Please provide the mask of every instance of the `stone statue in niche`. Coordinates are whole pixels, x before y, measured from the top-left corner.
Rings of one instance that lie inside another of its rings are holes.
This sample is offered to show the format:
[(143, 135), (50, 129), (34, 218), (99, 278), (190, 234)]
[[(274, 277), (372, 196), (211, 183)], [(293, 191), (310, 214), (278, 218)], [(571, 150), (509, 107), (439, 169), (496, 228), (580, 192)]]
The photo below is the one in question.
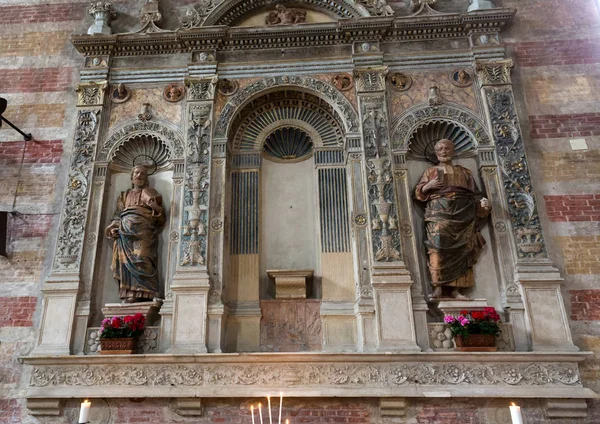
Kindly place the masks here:
[(269, 26), (276, 25), (291, 25), (300, 23), (304, 23), (306, 20), (306, 11), (301, 9), (291, 8), (287, 8), (284, 6), (279, 4), (275, 6), (276, 10), (268, 13), (265, 19), (265, 23)]
[(145, 166), (134, 166), (131, 174), (132, 188), (121, 193), (117, 201), (117, 207), (111, 223), (105, 230), (106, 237), (114, 240), (112, 263), (113, 276), (119, 285), (119, 293), (121, 300), (128, 304), (140, 301), (150, 301), (158, 295), (159, 287), (157, 263), (158, 259), (158, 234), (165, 221), (165, 214), (162, 204), (162, 196), (153, 188), (149, 186), (148, 171)]
[(479, 192), (471, 171), (459, 165), (453, 165), (454, 146), (452, 140), (442, 139), (435, 144), (435, 151), (439, 165), (426, 169), (415, 189), (415, 199), (426, 203), (425, 219), (426, 231), (425, 243), (429, 257), (428, 262), (433, 290), (430, 299), (435, 300), (444, 296), (444, 288), (450, 288), (452, 297), (459, 300), (469, 300), (468, 296), (460, 293), (461, 289), (474, 287), (473, 267), (480, 252), (486, 242), (479, 231), (477, 218), (483, 218), (489, 215), (491, 208), (489, 200), (482, 196), (478, 201)]

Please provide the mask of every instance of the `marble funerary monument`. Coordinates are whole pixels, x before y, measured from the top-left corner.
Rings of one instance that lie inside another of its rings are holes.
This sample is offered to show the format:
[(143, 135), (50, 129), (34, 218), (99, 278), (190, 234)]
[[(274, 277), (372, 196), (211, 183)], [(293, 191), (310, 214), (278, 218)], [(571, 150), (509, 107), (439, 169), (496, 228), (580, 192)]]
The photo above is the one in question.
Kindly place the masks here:
[[(412, 0), (401, 17), (383, 0), (280, 1), (200, 0), (188, 8), (175, 29), (163, 29), (158, 1), (144, 3), (138, 31), (112, 34), (111, 24), (120, 14), (109, 2), (94, 2), (89, 9), (95, 21), (87, 33), (70, 38), (81, 57), (75, 136), (52, 270), (44, 284), (41, 328), (34, 352), (23, 360), (31, 375), (26, 404), (35, 415), (58, 414), (65, 399), (84, 396), (104, 398), (171, 398), (186, 415), (201, 414), (202, 397), (240, 398), (284, 391), (287, 397), (380, 397), (383, 410), (399, 414), (412, 397), (539, 398), (559, 408), (577, 408), (596, 395), (581, 383), (578, 363), (588, 357), (573, 344), (560, 290), (562, 278), (547, 254), (526, 158), (511, 79), (512, 60), (506, 58), (501, 35), (517, 11), (493, 6), (492, 1), (472, 0), (467, 11), (441, 12), (435, 0)], [(485, 242), (470, 272), (475, 286), (464, 285), (457, 299), (433, 290), (425, 243), (425, 203), (415, 198), (415, 188), (424, 172), (436, 162), (437, 140), (450, 139), (455, 164), (472, 178), (474, 195), (489, 199), (475, 221)], [(123, 200), (123, 205), (155, 205), (149, 213), (163, 218), (156, 226), (156, 264), (159, 293), (151, 300), (123, 291), (132, 303), (119, 303), (119, 290), (111, 269), (117, 224), (110, 227), (120, 194), (131, 188), (131, 168), (144, 163), (152, 194), (147, 199)], [(456, 353), (442, 315), (487, 306), (500, 310), (504, 322), (496, 353)], [(98, 356), (98, 326), (104, 317), (140, 311), (149, 315), (149, 324), (138, 344), (138, 355)]]

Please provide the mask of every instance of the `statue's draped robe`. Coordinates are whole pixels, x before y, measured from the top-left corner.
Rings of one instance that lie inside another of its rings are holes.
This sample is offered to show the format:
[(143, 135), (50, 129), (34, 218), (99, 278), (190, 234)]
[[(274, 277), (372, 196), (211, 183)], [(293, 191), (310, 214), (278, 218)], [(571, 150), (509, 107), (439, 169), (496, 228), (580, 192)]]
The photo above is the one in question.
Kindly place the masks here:
[[(473, 287), (474, 281), (472, 268), (478, 255), (486, 243), (478, 229), (477, 218), (486, 216), (487, 212), (479, 204), (476, 198), (477, 188), (471, 172), (462, 166), (442, 164), (435, 167), (428, 168), (424, 173), (415, 189), (415, 198), (427, 203), (425, 214), (426, 236), (426, 245), (429, 258), (428, 264), (433, 286), (439, 286), (443, 285), (460, 288)], [(424, 185), (438, 176), (444, 185), (440, 189), (432, 190), (425, 194), (422, 190)]]
[(114, 244), (113, 250), (112, 267), (113, 275), (119, 285), (120, 298), (141, 298), (152, 299), (158, 294), (159, 286), (157, 265), (158, 259), (158, 231), (165, 221), (164, 212), (158, 215), (148, 206), (148, 202), (151, 197), (155, 197), (157, 204), (161, 205), (162, 199), (157, 191), (151, 188), (145, 188), (140, 190), (130, 190), (121, 193), (117, 201), (117, 209), (112, 221), (119, 223), (119, 235)]

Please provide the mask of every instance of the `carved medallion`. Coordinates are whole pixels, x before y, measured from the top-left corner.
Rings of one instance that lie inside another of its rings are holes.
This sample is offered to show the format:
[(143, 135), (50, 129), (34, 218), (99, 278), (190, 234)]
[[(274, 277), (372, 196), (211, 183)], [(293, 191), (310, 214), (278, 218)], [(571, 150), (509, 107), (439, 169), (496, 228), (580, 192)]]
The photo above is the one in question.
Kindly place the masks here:
[(168, 85), (165, 89), (163, 93), (163, 98), (169, 102), (175, 103), (179, 101), (183, 98), (185, 91), (184, 87), (180, 84), (174, 83)]
[(132, 90), (127, 87), (122, 82), (115, 87), (111, 91), (111, 95), (110, 97), (112, 102), (117, 103), (123, 103), (130, 99), (132, 92)]
[(239, 85), (237, 81), (228, 79), (224, 79), (219, 82), (218, 87), (218, 92), (222, 95), (226, 96), (230, 96), (234, 94), (238, 91)]
[(473, 84), (473, 77), (470, 72), (466, 69), (460, 69), (450, 73), (449, 77), (452, 84), (459, 87), (467, 87)]
[(407, 91), (411, 87), (412, 83), (412, 79), (409, 75), (402, 73), (394, 73), (389, 76), (389, 81), (391, 85), (395, 90), (400, 91)]
[(366, 217), (364, 214), (358, 214), (354, 216), (354, 221), (357, 226), (362, 227), (366, 226), (367, 222), (367, 218)]
[(223, 221), (219, 218), (214, 218), (211, 222), (211, 228), (216, 231), (218, 231), (222, 230), (223, 226)]
[(332, 79), (332, 83), (338, 90), (343, 91), (348, 91), (354, 87), (354, 83), (353, 79), (351, 75), (347, 73), (341, 73), (336, 75)]

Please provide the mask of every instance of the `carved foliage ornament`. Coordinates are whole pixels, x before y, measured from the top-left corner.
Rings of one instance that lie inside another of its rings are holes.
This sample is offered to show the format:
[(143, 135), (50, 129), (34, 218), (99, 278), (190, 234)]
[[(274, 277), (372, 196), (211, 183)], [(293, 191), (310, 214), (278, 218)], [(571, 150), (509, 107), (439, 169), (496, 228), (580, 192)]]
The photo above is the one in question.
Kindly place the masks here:
[(509, 59), (493, 62), (478, 62), (476, 65), (476, 69), (481, 85), (492, 85), (511, 84), (511, 69), (514, 65), (513, 61)]
[(514, 99), (510, 88), (495, 88), (486, 90), (486, 97), (491, 117), (496, 143), (496, 150), (502, 174), (503, 183), (507, 197), (509, 211), (514, 234), (517, 241), (517, 249), (519, 258), (545, 258), (547, 255), (541, 230), (540, 221), (533, 191), (522, 139), (514, 103)]
[(258, 93), (269, 88), (281, 85), (287, 85), (307, 88), (321, 94), (335, 109), (339, 111), (346, 123), (348, 132), (353, 132), (358, 131), (358, 119), (355, 111), (349, 101), (337, 90), (332, 86), (324, 82), (310, 77), (300, 76), (280, 76), (264, 79), (254, 82), (241, 89), (235, 94), (230, 99), (223, 109), (215, 128), (215, 137), (220, 138), (225, 138), (229, 124), (237, 108)]
[(211, 122), (212, 106), (210, 102), (189, 106), (188, 113), (188, 129), (186, 163), (186, 173), (184, 191), (184, 208), (182, 222), (182, 237), (180, 257), (180, 266), (200, 266), (206, 264), (208, 212), (209, 190), (210, 146)]
[(402, 116), (396, 121), (392, 134), (392, 139), (393, 149), (407, 149), (409, 140), (414, 131), (417, 127), (422, 126), (425, 121), (433, 120), (450, 121), (455, 122), (466, 128), (473, 136), (478, 145), (490, 145), (490, 140), (482, 123), (469, 111), (459, 106), (445, 104), (434, 108), (430, 107), (422, 107), (416, 110), (411, 111), (408, 115)]
[(384, 90), (385, 86), (385, 77), (387, 74), (387, 67), (380, 68), (375, 68), (359, 69), (355, 70), (355, 74), (357, 89), (359, 92), (363, 92), (378, 91)]
[(99, 111), (85, 110), (79, 110), (78, 115), (75, 139), (68, 178), (68, 185), (64, 201), (54, 266), (55, 271), (76, 269), (81, 256), (90, 188), (90, 183), (96, 144), (95, 140), (98, 128), (98, 117)]
[(216, 76), (215, 77), (198, 79), (186, 79), (185, 84), (187, 88), (187, 100), (189, 101), (210, 100), (214, 98), (215, 93), (215, 89), (218, 79)]
[(107, 81), (96, 83), (97, 82), (82, 83), (78, 84), (76, 91), (78, 94), (78, 106), (101, 106), (103, 103), (105, 90), (107, 86)]
[(471, 385), (556, 387), (581, 386), (580, 375), (576, 364), (566, 363), (518, 363), (514, 364), (476, 363), (419, 363), (415, 364), (397, 363), (356, 363), (342, 364), (328, 363), (312, 364), (308, 363), (286, 364), (222, 364), (206, 365), (202, 364), (186, 365), (97, 365), (81, 366), (73, 365), (61, 367), (41, 366), (34, 367), (30, 382), (30, 387), (49, 387), (72, 386), (86, 387), (99, 386), (156, 386), (160, 387), (183, 386), (191, 387), (256, 386), (272, 385), (281, 386), (315, 386), (333, 388), (389, 388), (413, 385), (446, 385), (467, 386)]
[(359, 3), (363, 5), (373, 16), (393, 16), (394, 12), (392, 8), (388, 5), (386, 0), (359, 0)]
[(193, 7), (188, 8), (184, 16), (181, 21), (181, 29), (189, 29), (201, 27), (205, 20), (208, 15), (215, 9), (217, 5), (221, 3), (221, 0), (199, 0)]
[(371, 215), (371, 226), (374, 257), (376, 261), (387, 261), (400, 260), (400, 243), (398, 229), (398, 220), (395, 203), (395, 196), (392, 183), (391, 162), (389, 155), (389, 138), (387, 132), (388, 125), (383, 96), (361, 97), (362, 119), (369, 186), (368, 191)]

